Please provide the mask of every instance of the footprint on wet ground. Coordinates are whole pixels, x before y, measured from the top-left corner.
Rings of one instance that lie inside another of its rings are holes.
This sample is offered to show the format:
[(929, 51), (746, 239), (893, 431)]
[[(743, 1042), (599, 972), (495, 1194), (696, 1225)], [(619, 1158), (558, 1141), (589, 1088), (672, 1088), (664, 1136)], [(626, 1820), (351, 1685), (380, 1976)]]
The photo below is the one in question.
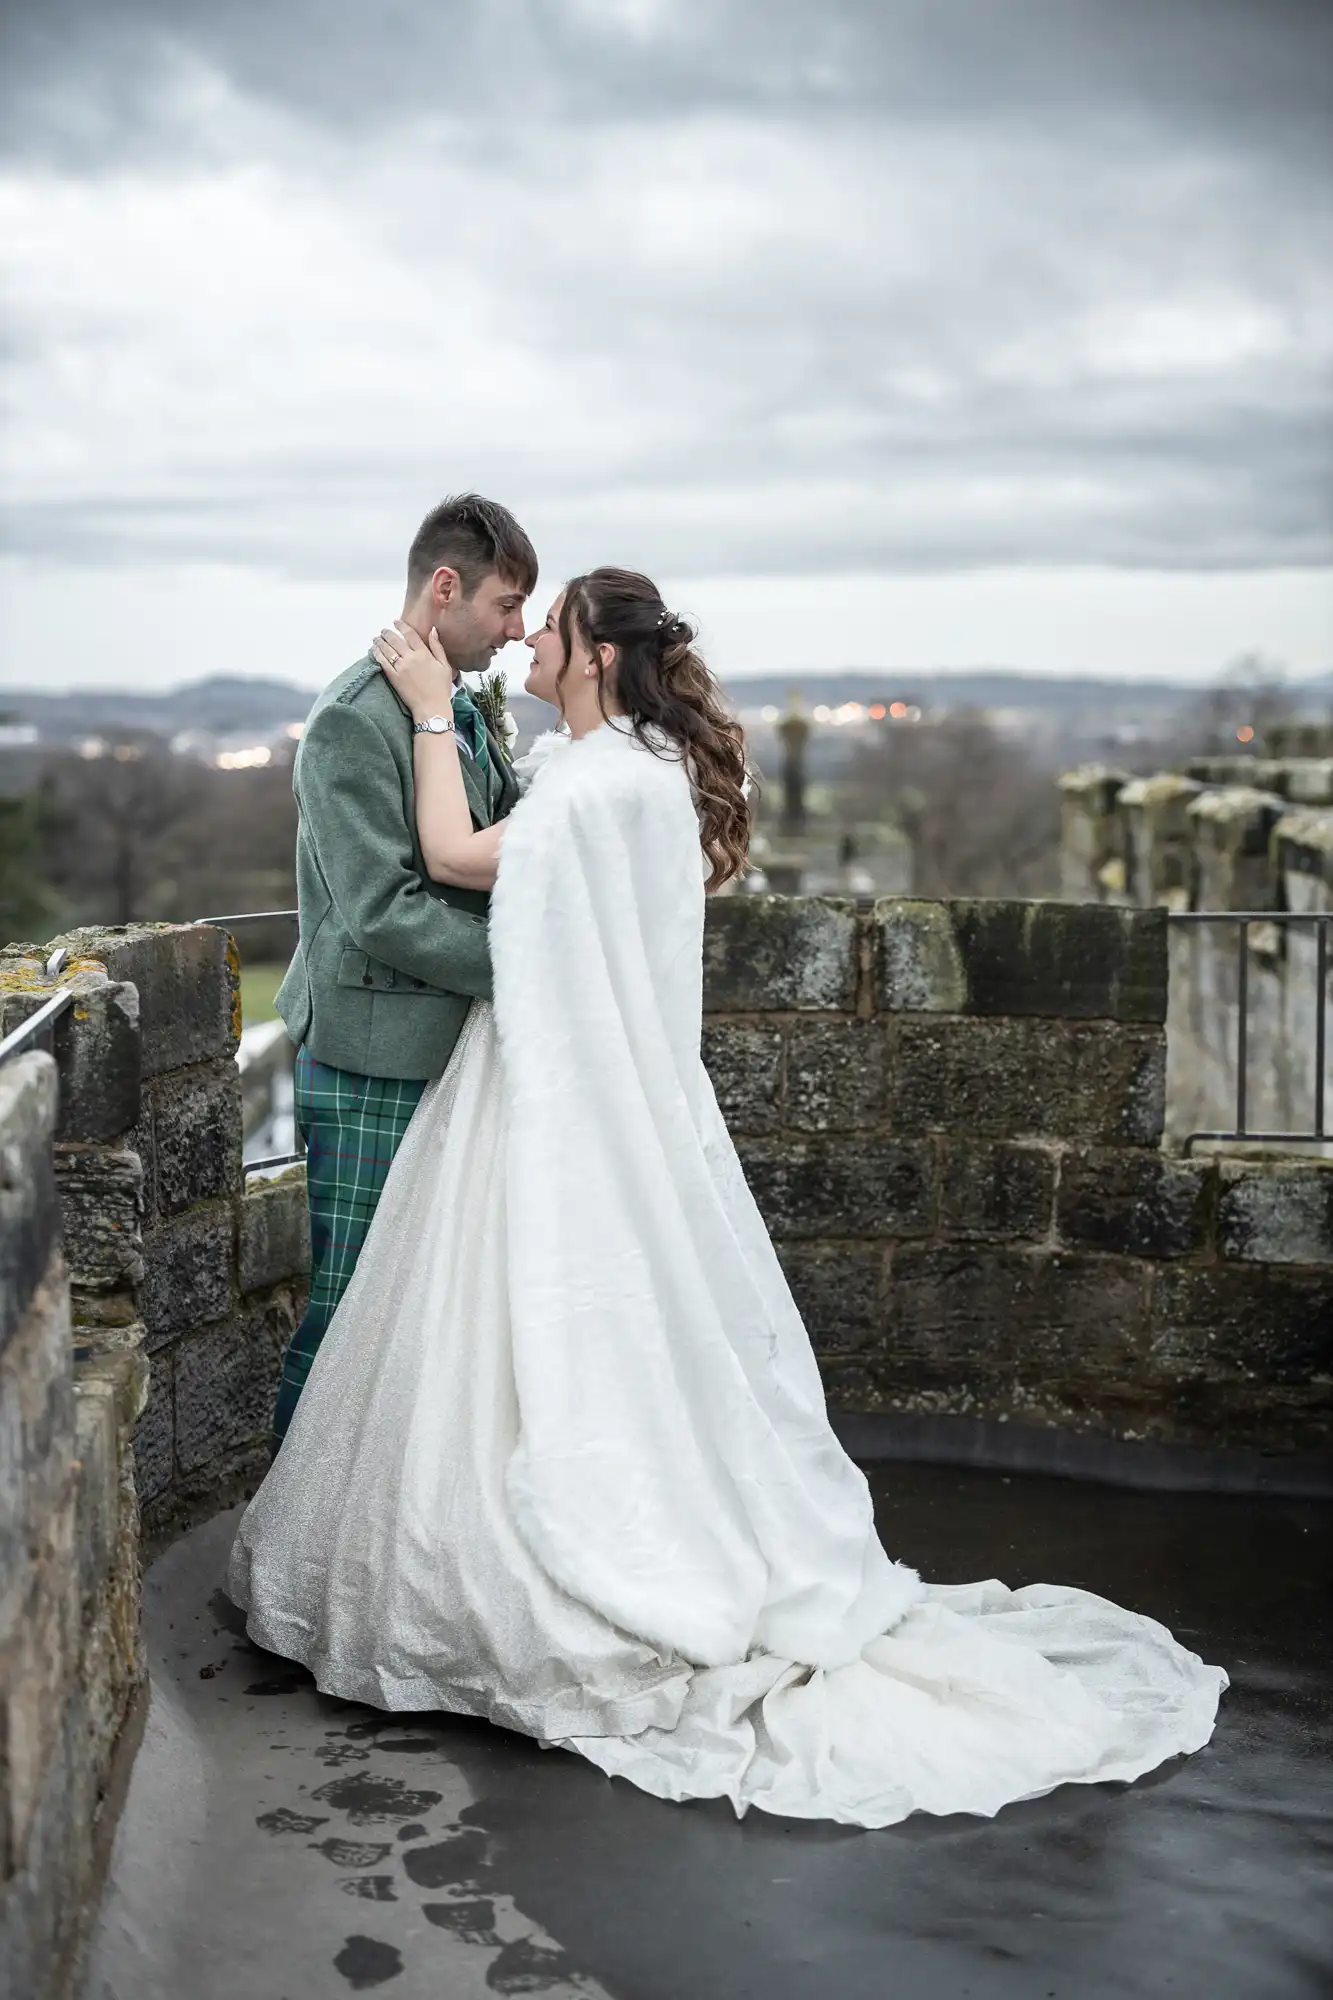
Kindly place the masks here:
[(355, 1991), (369, 1990), (384, 1984), (400, 1975), (403, 1969), (402, 1955), (396, 1948), (382, 1941), (363, 1935), (355, 1934), (345, 1939), (343, 1947), (333, 1959), (335, 1968)]
[(489, 1898), (438, 1903), (423, 1903), (422, 1913), (432, 1925), (449, 1932), (462, 1942), (498, 1948), (503, 1943), (495, 1927), (495, 1906)]
[(542, 1945), (529, 1938), (521, 1938), (504, 1945), (486, 1974), (487, 1985), (499, 1993), (509, 1995), (547, 1993), (559, 1982), (565, 1982), (577, 1976), (577, 1968), (568, 1954), (558, 1947)]
[(345, 1813), (353, 1825), (365, 1825), (418, 1818), (440, 1804), (442, 1795), (434, 1791), (410, 1789), (398, 1779), (371, 1773), (356, 1773), (330, 1781), (313, 1791), (311, 1798)]
[(308, 1833), (327, 1823), (327, 1816), (315, 1816), (304, 1814), (285, 1808), (279, 1808), (256, 1817), (256, 1824), (260, 1829), (270, 1833)]
[(383, 1860), (393, 1851), (390, 1843), (370, 1843), (349, 1841), (335, 1836), (327, 1838), (319, 1843), (308, 1843), (312, 1849), (321, 1853), (336, 1866), (350, 1868), (372, 1868)]
[(487, 1871), (489, 1844), (485, 1835), (474, 1829), (465, 1829), (445, 1840), (427, 1846), (413, 1847), (404, 1853), (403, 1864), (408, 1877), (419, 1887), (430, 1889), (479, 1883)]
[(398, 1900), (392, 1876), (385, 1874), (370, 1874), (350, 1877), (341, 1881), (338, 1886), (344, 1893), (368, 1900), (379, 1902), (393, 1902)]

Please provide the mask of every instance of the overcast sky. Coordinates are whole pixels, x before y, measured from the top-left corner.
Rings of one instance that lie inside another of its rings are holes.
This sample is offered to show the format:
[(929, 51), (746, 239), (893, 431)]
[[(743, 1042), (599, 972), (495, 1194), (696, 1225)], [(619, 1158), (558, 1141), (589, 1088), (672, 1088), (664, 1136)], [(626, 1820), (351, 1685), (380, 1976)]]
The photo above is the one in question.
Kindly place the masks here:
[(446, 491), (475, 485), (514, 506), (542, 556), (538, 617), (564, 574), (607, 560), (649, 569), (703, 626), (723, 672), (826, 665), (971, 666), (1207, 675), (1251, 647), (1307, 672), (1333, 667), (1333, 8), (1319, 0), (423, 0), (6, 0), (0, 82), (4, 557), (0, 558), (0, 678), (9, 684), (171, 683), (222, 670), (327, 680), (400, 603), (403, 552), (421, 513)]

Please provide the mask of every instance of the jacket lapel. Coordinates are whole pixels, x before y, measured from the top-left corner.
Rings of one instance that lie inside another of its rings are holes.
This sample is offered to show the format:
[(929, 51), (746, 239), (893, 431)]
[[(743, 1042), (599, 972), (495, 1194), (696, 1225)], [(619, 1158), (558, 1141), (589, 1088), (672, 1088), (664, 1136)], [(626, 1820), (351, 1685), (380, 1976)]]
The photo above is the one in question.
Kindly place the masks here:
[(489, 749), (489, 773), (487, 781), (487, 803), (491, 822), (509, 810), (518, 797), (517, 781), (513, 778), (510, 763), (499, 739), (483, 716), (482, 720)]

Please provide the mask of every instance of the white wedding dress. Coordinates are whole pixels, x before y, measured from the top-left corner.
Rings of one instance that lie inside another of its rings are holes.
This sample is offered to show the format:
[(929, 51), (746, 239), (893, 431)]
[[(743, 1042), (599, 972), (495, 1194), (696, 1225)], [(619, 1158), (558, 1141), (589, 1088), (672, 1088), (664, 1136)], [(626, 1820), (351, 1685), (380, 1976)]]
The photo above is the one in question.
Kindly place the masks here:
[(881, 1549), (866, 1481), (833, 1437), (811, 1348), (700, 1063), (703, 894), (696, 814), (683, 768), (610, 723), (578, 743), (545, 738), (527, 795), (509, 822), (491, 920), (496, 1006), (475, 1005), (447, 1073), (424, 1094), (391, 1171), (374, 1225), (271, 1472), (240, 1523), (229, 1583), (259, 1644), (308, 1666), (325, 1692), (393, 1710), (448, 1710), (482, 1717), (570, 1750), (666, 1799), (725, 1797), (736, 1808), (882, 1827), (915, 1812), (986, 1814), (1069, 1781), (1130, 1780), (1209, 1741), (1226, 1676), (1179, 1645), (1162, 1626), (1083, 1591), (1050, 1585), (929, 1586)]

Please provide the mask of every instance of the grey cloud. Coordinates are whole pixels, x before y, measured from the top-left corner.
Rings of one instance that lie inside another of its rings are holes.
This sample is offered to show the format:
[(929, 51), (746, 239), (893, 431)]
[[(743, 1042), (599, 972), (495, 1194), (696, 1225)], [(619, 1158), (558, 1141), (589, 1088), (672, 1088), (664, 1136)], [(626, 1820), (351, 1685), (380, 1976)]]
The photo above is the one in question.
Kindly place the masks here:
[[(403, 103), (489, 121), (503, 146), (503, 120), (673, 116), (687, 109), (820, 116), (859, 110), (898, 120), (1006, 121), (1025, 117), (1074, 126), (1099, 113), (1186, 133), (1211, 131), (1228, 146), (1327, 151), (1333, 70), (1333, 11), (1321, 0), (847, 0), (611, 0), (488, 0), (483, 7), (460, 0), (282, 0), (25, 0), (4, 10), (8, 143), (12, 148), (134, 146), (155, 123), (154, 95), (173, 56), (195, 53), (223, 71), (241, 90), (324, 120), (359, 122), (387, 118)], [(51, 135), (31, 110), (65, 107)]]
[[(602, 448), (553, 456), (538, 438), (499, 437), (482, 464), (459, 467), (446, 437), (385, 440), (395, 470), (343, 444), (274, 446), (257, 431), (244, 470), (179, 456), (136, 478), (101, 464), (74, 492), (26, 491), (4, 511), (9, 545), (36, 557), (72, 549), (103, 562), (224, 557), (312, 573), (393, 565), (414, 516), (443, 487), (475, 478), (513, 503), (563, 568), (613, 548), (674, 573), (931, 568), (1044, 561), (1212, 569), (1316, 563), (1330, 559), (1333, 480), (1327, 334), (1306, 330), (1283, 351), (1176, 369), (1078, 360), (1079, 328), (1098, 311), (1168, 293), (1183, 270), (1212, 293), (1302, 326), (1320, 310), (1319, 257), (1333, 247), (1333, 9), (1319, 0), (777, 0), (547, 0), (401, 0), (394, 7), (309, 0), (32, 0), (6, 15), (2, 102), (11, 173), (48, 169), (91, 180), (125, 165), (164, 179), (213, 160), (301, 162), (337, 193), (376, 154), (398, 161), (415, 206), (383, 218), (408, 243), (430, 230), (439, 163), (474, 162), (463, 223), (471, 259), (514, 259), (514, 310), (531, 314), (558, 384), (576, 367), (594, 371), (610, 409), (644, 406), (661, 416), (623, 464)], [(691, 244), (665, 259), (645, 219), (641, 259), (612, 231), (591, 190), (595, 163), (622, 147), (625, 179), (706, 124), (712, 132), (842, 163), (821, 199), (846, 203), (826, 224), (712, 258)], [(192, 62), (229, 81), (236, 104), (207, 121), (194, 117), (187, 87)], [(0, 369), (19, 369), (45, 331), (29, 320), (17, 327)], [(935, 182), (944, 161), (974, 173), (946, 201)]]

